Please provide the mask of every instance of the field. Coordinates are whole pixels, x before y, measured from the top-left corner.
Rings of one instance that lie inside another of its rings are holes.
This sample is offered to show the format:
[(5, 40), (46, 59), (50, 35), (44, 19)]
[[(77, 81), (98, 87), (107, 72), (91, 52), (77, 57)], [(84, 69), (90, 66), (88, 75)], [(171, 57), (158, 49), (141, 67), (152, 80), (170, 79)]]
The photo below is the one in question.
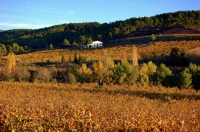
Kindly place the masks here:
[(186, 131), (195, 132), (200, 131), (200, 91), (196, 91), (188, 89), (180, 90), (176, 88), (165, 88), (161, 86), (153, 87), (136, 87), (125, 85), (107, 85), (99, 89), (96, 84), (77, 84), (73, 85), (56, 83), (57, 84), (49, 83), (18, 83), (0, 82), (0, 131), (10, 131), (14, 132), (23, 131), (75, 131), (98, 131), (102, 132), (107, 131), (135, 131), (139, 132), (148, 131), (164, 131), (171, 132)]
[[(18, 132), (25, 131), (30, 132), (34, 131), (41, 132), (67, 131), (74, 132), (86, 131), (91, 132), (107, 132), (116, 131), (125, 132), (123, 131), (138, 132), (150, 131), (157, 132), (183, 132), (185, 131), (196, 132), (200, 131), (200, 91), (196, 91), (193, 89), (166, 88), (162, 86), (152, 86), (150, 85), (146, 87), (140, 86), (133, 86), (126, 84), (120, 85), (110, 84), (99, 87), (97, 83), (86, 83), (82, 84), (78, 83), (72, 85), (63, 83), (45, 83), (5, 82), (1, 81), (0, 84), (0, 131), (7, 132), (7, 131)], [(47, 50), (18, 55), (15, 56), (19, 61), (23, 65), (34, 63), (44, 63), (49, 62), (46, 64), (60, 64), (62, 55), (64, 55), (67, 61), (70, 57), (73, 60), (75, 53), (79, 56), (83, 56), (88, 61), (101, 59), (106, 48), (108, 55), (114, 60), (121, 60), (124, 53), (130, 58), (132, 50), (132, 45), (122, 45), (120, 46), (109, 47), (97, 49), (77, 50), (62, 49)], [(158, 42), (152, 42), (148, 44), (140, 44), (138, 45), (139, 60), (147, 59), (150, 60), (169, 55), (171, 49), (178, 46), (185, 49), (190, 53), (198, 52), (200, 45), (200, 41), (196, 40), (197, 41), (180, 41)]]
[[(21, 59), (21, 63), (25, 64), (30, 63), (45, 62), (49, 61), (50, 62), (59, 63), (61, 60), (61, 56), (64, 55), (67, 61), (68, 60), (70, 56), (73, 59), (75, 53), (84, 57), (88, 60), (98, 60), (102, 58), (104, 48), (105, 49), (107, 49), (108, 53), (114, 61), (115, 60), (119, 60), (122, 58), (121, 54), (126, 52), (128, 57), (131, 52), (131, 45), (127, 45), (123, 44), (125, 45), (103, 48), (99, 49), (81, 50), (76, 50), (60, 49), (43, 51), (28, 53), (29, 54), (16, 55), (16, 58)], [(194, 49), (192, 48), (200, 47), (200, 41), (196, 40), (197, 41), (182, 41), (156, 42), (152, 42), (148, 44), (143, 44), (137, 45), (138, 47), (138, 52), (139, 56), (138, 56), (140, 60), (144, 59), (150, 59), (155, 57), (159, 57), (163, 55), (169, 55), (171, 49), (178, 46), (186, 49), (187, 50)]]

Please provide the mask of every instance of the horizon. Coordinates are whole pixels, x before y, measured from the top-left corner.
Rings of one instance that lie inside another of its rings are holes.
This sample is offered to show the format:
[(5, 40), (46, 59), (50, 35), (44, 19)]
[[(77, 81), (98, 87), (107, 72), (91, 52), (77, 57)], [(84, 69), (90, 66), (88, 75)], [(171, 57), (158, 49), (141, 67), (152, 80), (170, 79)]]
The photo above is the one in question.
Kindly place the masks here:
[(161, 1), (152, 0), (140, 1), (138, 2), (129, 0), (121, 1), (117, 1), (111, 0), (106, 2), (102, 0), (96, 1), (89, 0), (87, 1), (81, 1), (61, 0), (57, 1), (53, 0), (45, 0), (41, 1), (37, 0), (34, 1), (26, 0), (17, 1), (13, 0), (6, 1), (0, 0), (1, 7), (0, 8), (0, 30), (7, 31), (5, 30), (20, 29), (39, 29), (52, 26), (65, 24), (72, 23), (85, 23), (89, 22), (108, 23), (122, 20), (122, 21), (133, 17), (137, 18), (142, 17), (150, 17), (165, 13), (171, 13), (179, 11), (184, 11), (199, 10), (200, 1), (196, 0), (192, 1), (188, 0), (183, 1), (181, 0), (167, 2)]

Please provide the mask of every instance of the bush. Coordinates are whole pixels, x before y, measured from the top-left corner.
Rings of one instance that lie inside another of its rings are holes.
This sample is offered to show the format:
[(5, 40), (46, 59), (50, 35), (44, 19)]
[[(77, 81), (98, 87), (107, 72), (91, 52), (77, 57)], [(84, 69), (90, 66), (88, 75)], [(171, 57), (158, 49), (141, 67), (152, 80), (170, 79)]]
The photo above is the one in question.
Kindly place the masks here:
[(171, 86), (171, 79), (173, 76), (173, 74), (171, 70), (163, 64), (159, 64), (161, 65), (156, 69), (156, 73), (154, 74), (154, 78), (156, 83), (162, 83), (163, 86), (168, 86), (166, 87)]
[(173, 47), (170, 53), (170, 65), (181, 66), (188, 66), (189, 64), (189, 59), (185, 49), (183, 49), (179, 47), (175, 47), (174, 49)]
[(13, 83), (14, 80), (13, 76), (11, 72), (6, 69), (8, 68), (0, 68), (0, 81), (12, 81)]
[(181, 88), (191, 88), (192, 80), (192, 73), (191, 75), (188, 71), (190, 70), (186, 69), (185, 70), (179, 73), (178, 78), (178, 87)]
[(24, 82), (28, 82), (30, 79), (30, 73), (26, 67), (20, 67), (22, 68), (18, 68), (15, 73), (14, 75), (15, 81)]
[(115, 80), (117, 84), (121, 84), (125, 82), (126, 80), (127, 82), (130, 75), (131, 75), (133, 71), (133, 67), (130, 65), (128, 61), (122, 61), (122, 62), (117, 64), (116, 66), (115, 64), (114, 71)]
[(49, 82), (52, 77), (51, 73), (47, 68), (39, 67), (36, 73), (36, 75), (34, 79), (34, 82), (41, 82), (39, 83), (45, 82)]
[(69, 72), (67, 75), (68, 77), (67, 82), (70, 84), (76, 84), (77, 81), (75, 75), (73, 73)]
[(82, 83), (86, 83), (84, 82), (89, 83), (90, 81), (90, 77), (92, 73), (91, 69), (87, 67), (87, 65), (83, 63), (82, 62), (82, 66), (79, 68), (78, 68), (76, 72), (78, 77), (78, 81)]

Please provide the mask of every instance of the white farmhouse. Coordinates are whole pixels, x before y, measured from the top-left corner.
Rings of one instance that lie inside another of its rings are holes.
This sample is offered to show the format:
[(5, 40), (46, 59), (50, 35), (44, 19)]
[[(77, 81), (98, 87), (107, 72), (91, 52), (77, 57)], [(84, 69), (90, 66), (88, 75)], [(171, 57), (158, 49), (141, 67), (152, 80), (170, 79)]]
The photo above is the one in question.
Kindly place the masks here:
[(103, 42), (99, 41), (93, 41), (91, 44), (83, 45), (83, 48), (94, 48), (103, 47)]

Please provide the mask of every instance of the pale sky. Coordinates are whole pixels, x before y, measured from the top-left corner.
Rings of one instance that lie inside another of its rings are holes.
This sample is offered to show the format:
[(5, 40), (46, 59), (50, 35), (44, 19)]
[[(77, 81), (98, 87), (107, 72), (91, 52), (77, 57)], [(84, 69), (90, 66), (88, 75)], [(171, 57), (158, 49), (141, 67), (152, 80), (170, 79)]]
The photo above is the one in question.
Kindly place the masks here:
[(65, 23), (91, 22), (107, 23), (112, 22), (119, 20), (125, 20), (134, 17), (154, 16), (158, 14), (166, 13), (171, 12), (191, 10), (200, 10), (200, 0), (0, 0), (0, 30), (19, 29), (37, 29)]

